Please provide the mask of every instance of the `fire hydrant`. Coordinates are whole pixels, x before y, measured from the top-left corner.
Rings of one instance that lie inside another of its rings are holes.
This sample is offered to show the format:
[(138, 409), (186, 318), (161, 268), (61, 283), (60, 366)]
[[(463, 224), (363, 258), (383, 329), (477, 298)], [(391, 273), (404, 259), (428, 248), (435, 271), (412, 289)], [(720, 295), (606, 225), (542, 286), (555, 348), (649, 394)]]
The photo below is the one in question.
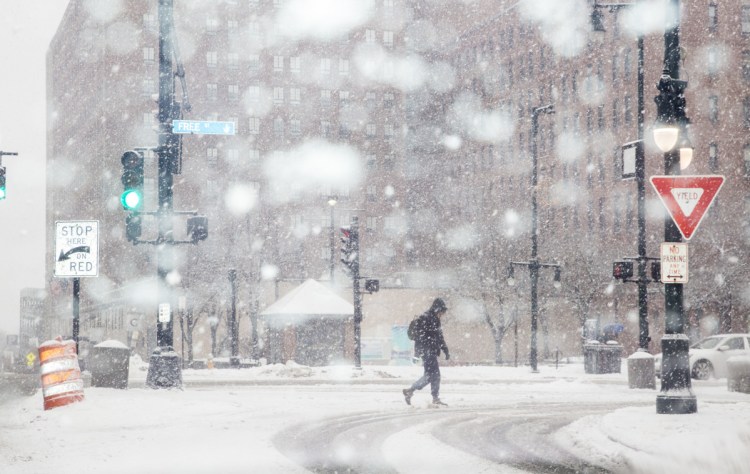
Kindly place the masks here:
[(209, 354), (207, 360), (207, 368), (209, 369), (213, 369), (214, 367), (213, 359), (213, 355), (211, 354)]

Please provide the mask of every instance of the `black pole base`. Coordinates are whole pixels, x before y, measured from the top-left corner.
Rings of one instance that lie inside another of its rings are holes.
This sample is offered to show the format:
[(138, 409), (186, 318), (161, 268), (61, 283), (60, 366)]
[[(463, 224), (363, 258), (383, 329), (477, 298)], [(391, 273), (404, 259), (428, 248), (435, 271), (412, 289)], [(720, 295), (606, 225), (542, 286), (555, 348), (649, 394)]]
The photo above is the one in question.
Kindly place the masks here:
[(237, 356), (233, 356), (229, 358), (230, 366), (230, 367), (235, 368), (240, 368), (240, 358)]
[(181, 360), (178, 354), (169, 346), (156, 348), (150, 357), (146, 385), (150, 388), (156, 389), (163, 388), (182, 388), (182, 381)]
[(685, 395), (679, 395), (661, 394), (657, 396), (656, 405), (657, 414), (691, 414), (697, 412), (697, 399), (693, 394)]

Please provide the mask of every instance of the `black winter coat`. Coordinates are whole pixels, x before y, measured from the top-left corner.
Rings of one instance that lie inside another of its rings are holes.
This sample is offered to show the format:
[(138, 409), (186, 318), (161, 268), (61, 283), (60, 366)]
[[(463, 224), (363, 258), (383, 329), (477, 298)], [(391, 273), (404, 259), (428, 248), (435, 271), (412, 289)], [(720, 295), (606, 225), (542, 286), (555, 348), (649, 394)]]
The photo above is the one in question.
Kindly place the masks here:
[(415, 354), (421, 357), (430, 356), (439, 356), (441, 351), (445, 352), (447, 357), (448, 352), (448, 348), (445, 342), (441, 326), (440, 319), (434, 313), (427, 312), (419, 316), (419, 321), (417, 337), (415, 340)]

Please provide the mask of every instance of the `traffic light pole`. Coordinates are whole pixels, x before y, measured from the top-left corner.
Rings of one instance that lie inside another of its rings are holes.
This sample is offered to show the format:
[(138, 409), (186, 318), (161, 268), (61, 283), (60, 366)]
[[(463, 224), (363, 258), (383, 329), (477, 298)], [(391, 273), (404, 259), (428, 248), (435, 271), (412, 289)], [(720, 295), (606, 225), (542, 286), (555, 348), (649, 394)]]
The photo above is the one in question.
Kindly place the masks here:
[(157, 250), (158, 294), (159, 309), (157, 313), (157, 349), (150, 359), (147, 383), (150, 388), (170, 388), (182, 386), (181, 363), (173, 348), (173, 322), (172, 311), (174, 296), (167, 276), (174, 270), (173, 205), (173, 176), (178, 158), (178, 138), (171, 130), (171, 121), (179, 115), (179, 110), (174, 98), (174, 74), (172, 60), (174, 52), (173, 45), (174, 38), (173, 25), (173, 0), (159, 0), (158, 8), (159, 26), (159, 97), (158, 106), (159, 132), (157, 153), (158, 157), (158, 208), (157, 213), (158, 227)]
[(361, 369), (361, 333), (362, 311), (362, 297), (360, 287), (360, 249), (358, 216), (353, 216), (351, 222), (351, 237), (352, 250), (354, 254), (354, 259), (351, 266), (353, 282), (352, 280), (354, 313), (354, 350), (355, 368)]

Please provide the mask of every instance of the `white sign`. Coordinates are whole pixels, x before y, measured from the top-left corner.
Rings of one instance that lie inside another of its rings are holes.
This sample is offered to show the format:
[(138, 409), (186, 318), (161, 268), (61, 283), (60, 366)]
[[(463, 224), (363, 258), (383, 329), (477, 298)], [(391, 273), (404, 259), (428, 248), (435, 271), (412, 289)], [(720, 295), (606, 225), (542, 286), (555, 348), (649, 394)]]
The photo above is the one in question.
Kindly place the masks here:
[(55, 268), (54, 277), (98, 277), (98, 227), (99, 221), (56, 221), (56, 233)]
[(661, 283), (676, 283), (683, 284), (688, 282), (688, 243), (661, 243)]
[(170, 316), (171, 308), (169, 303), (160, 303), (158, 306), (158, 323), (166, 323), (170, 322), (171, 317)]

